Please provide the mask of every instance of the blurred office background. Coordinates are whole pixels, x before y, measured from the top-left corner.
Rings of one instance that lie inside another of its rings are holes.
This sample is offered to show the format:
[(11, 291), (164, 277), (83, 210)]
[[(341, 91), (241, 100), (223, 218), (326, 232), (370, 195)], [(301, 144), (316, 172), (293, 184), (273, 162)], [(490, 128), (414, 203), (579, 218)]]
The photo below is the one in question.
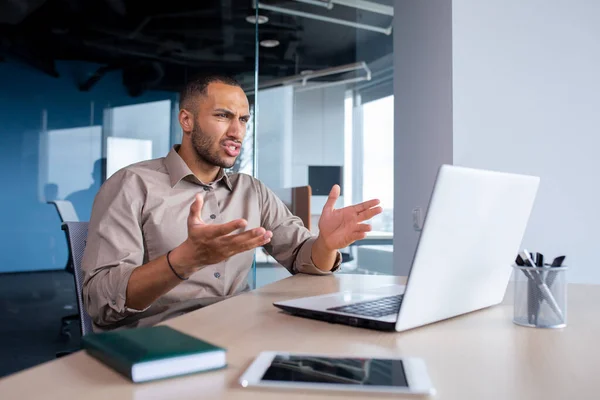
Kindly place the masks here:
[[(176, 91), (192, 73), (210, 68), (237, 76), (248, 93), (253, 118), (237, 169), (262, 179), (317, 233), (320, 211), (332, 182), (343, 186), (339, 207), (374, 197), (381, 198), (385, 213), (372, 221), (375, 232), (366, 240), (345, 250), (341, 273), (407, 275), (410, 267), (438, 167), (444, 163), (541, 176), (541, 185), (522, 245), (551, 257), (565, 253), (570, 267), (568, 281), (576, 283), (600, 283), (594, 252), (600, 228), (600, 193), (597, 188), (600, 108), (599, 2), (584, 0), (558, 1), (402, 0), (260, 0), (136, 2), (121, 0), (0, 0), (0, 307), (0, 376), (54, 358), (56, 352), (77, 346), (77, 328), (69, 340), (59, 333), (61, 317), (76, 312), (73, 277), (64, 271), (68, 255), (57, 211), (46, 201), (70, 199), (82, 221), (87, 218), (97, 187), (116, 169), (140, 159), (164, 155), (181, 136), (176, 117), (178, 102)], [(289, 276), (288, 272), (259, 249), (250, 281), (255, 288)]]
[[(75, 211), (67, 219), (89, 220), (93, 199), (101, 184), (118, 169), (140, 160), (164, 156), (182, 135), (177, 119), (179, 90), (189, 76), (202, 71), (215, 71), (235, 75), (249, 95), (252, 117), (242, 155), (232, 170), (258, 176), (294, 210), (303, 210), (313, 231), (318, 233), (318, 219), (329, 190), (335, 182), (343, 188), (338, 207), (376, 197), (381, 198), (385, 212), (372, 221), (378, 241), (368, 240), (345, 250), (342, 273), (392, 273), (393, 160), (392, 1), (333, 1), (267, 1), (255, 3), (251, 0), (143, 2), (95, 0), (29, 0), (18, 3), (0, 0), (0, 220), (0, 254), (4, 255), (0, 268), (0, 335), (2, 359), (0, 376), (54, 358), (58, 352), (78, 347), (77, 323), (61, 333), (61, 317), (77, 313), (73, 275), (65, 271), (69, 255), (58, 211), (49, 201), (70, 201)], [(248, 281), (257, 288), (291, 275), (261, 249), (256, 252), (256, 261)], [(296, 195), (294, 189), (311, 186), (313, 195)]]

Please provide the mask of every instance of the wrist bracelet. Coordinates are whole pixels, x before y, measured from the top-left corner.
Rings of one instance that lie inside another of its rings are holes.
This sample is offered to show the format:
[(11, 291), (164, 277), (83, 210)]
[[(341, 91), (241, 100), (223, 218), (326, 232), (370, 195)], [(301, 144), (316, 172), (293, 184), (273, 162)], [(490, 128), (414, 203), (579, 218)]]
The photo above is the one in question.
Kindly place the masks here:
[(176, 276), (181, 280), (187, 280), (190, 278), (185, 278), (179, 275), (175, 270), (171, 264), (169, 258), (169, 256), (172, 250), (171, 250), (169, 251), (168, 251), (166, 256), (167, 262), (170, 268), (175, 275)]

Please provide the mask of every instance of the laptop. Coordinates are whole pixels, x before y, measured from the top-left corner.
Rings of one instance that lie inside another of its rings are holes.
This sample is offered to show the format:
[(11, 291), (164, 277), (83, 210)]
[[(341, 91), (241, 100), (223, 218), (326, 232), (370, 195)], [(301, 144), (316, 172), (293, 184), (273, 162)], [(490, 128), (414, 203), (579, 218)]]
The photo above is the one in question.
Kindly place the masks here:
[(539, 177), (469, 168), (443, 164), (438, 171), (424, 222), (406, 285), (391, 285), (363, 291), (349, 291), (276, 302), (275, 306), (293, 315), (378, 330), (403, 331), (499, 304), (503, 299), (512, 272), (511, 267), (520, 248), (539, 185)]

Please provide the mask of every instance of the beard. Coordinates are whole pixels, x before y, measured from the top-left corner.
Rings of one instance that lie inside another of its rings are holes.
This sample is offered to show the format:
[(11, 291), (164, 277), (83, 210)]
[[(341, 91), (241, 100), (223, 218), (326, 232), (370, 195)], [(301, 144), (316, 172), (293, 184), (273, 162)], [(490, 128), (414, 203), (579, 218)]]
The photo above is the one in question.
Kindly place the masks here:
[(211, 165), (217, 166), (223, 168), (232, 168), (236, 160), (232, 161), (226, 160), (219, 156), (219, 150), (212, 150), (214, 145), (217, 140), (216, 139), (204, 134), (196, 123), (191, 133), (191, 139), (192, 145), (197, 155), (199, 160)]

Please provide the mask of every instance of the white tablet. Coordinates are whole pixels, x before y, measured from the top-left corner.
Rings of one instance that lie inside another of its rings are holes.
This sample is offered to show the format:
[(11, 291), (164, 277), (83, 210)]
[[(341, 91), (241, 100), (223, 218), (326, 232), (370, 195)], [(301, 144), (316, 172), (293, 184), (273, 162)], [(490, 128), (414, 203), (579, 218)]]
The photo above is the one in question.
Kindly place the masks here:
[(239, 382), (242, 387), (272, 388), (283, 389), (308, 389), (338, 391), (403, 394), (434, 395), (435, 390), (430, 380), (424, 361), (419, 358), (368, 358), (333, 356), (312, 354), (273, 352), (261, 352), (240, 378)]

